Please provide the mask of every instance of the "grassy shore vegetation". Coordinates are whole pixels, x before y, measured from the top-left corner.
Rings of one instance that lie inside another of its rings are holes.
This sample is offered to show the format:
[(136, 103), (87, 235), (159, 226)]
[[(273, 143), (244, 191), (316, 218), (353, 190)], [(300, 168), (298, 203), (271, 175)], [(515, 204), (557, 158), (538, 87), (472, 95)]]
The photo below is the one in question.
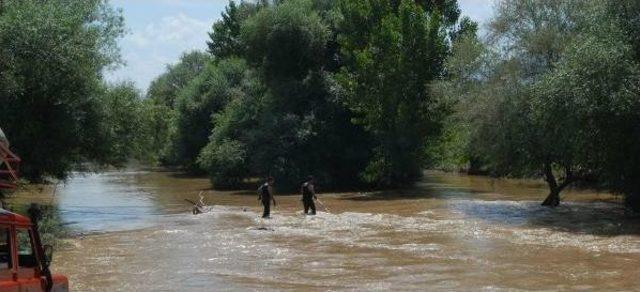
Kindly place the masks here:
[(121, 62), (116, 44), (124, 29), (121, 13), (102, 0), (81, 1), (80, 5), (66, 5), (67, 1), (5, 0), (0, 9), (0, 123), (14, 143), (12, 147), (24, 157), (24, 175), (35, 180), (48, 176), (63, 177), (83, 162), (119, 165), (132, 158), (209, 175), (214, 187), (235, 187), (250, 178), (272, 175), (283, 189), (294, 189), (307, 174), (314, 174), (326, 187), (405, 187), (417, 181), (423, 168), (432, 167), (505, 177), (542, 177), (551, 189), (543, 204), (556, 207), (563, 189), (578, 184), (604, 188), (626, 195), (628, 206), (640, 207), (640, 4), (633, 0), (497, 0), (493, 17), (485, 28), (462, 16), (456, 1), (362, 0), (289, 0), (230, 2), (219, 20), (212, 24), (207, 52), (188, 52), (154, 81), (144, 96), (129, 83), (105, 84), (101, 72)]

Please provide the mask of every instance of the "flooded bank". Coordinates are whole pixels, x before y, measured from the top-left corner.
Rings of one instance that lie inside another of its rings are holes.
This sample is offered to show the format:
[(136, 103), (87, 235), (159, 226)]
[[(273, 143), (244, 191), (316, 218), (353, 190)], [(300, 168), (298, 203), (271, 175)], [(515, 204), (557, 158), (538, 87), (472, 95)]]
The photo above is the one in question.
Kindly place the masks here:
[[(413, 190), (370, 194), (322, 194), (320, 198), (327, 208), (316, 217), (300, 214), (301, 205), (298, 196), (280, 197), (272, 219), (262, 221), (254, 192), (224, 192), (210, 191), (208, 180), (182, 177), (171, 173), (149, 172), (114, 172), (76, 177), (59, 189), (56, 198), (64, 220), (78, 232), (97, 233), (74, 240), (74, 246), (55, 252), (54, 270), (68, 275), (75, 290), (117, 291), (150, 290), (168, 291), (271, 290), (306, 290), (315, 291), (338, 290), (519, 290), (540, 289), (633, 290), (640, 286), (640, 222), (624, 219), (621, 205), (608, 202), (610, 195), (587, 192), (571, 192), (566, 195), (568, 202), (555, 209), (542, 208), (539, 204), (546, 192), (543, 184), (530, 181), (500, 180), (429, 172), (421, 183)], [(209, 213), (193, 216), (184, 198), (195, 199), (200, 191), (204, 191), (206, 203), (214, 205)]]

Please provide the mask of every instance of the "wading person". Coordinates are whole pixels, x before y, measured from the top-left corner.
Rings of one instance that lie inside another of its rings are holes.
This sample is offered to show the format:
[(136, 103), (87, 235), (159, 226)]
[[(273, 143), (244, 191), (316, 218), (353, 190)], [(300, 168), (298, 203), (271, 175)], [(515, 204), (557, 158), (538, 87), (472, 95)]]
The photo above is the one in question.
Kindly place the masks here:
[(272, 200), (274, 206), (276, 206), (276, 203), (273, 192), (273, 187), (274, 181), (273, 177), (268, 177), (266, 182), (259, 187), (258, 192), (258, 200), (262, 202), (263, 208), (263, 214), (262, 218), (270, 218), (270, 204)]
[(307, 181), (302, 184), (301, 188), (302, 200), (304, 208), (304, 214), (308, 214), (311, 208), (311, 215), (316, 215), (316, 207), (314, 202), (317, 198), (315, 191), (315, 181), (313, 176), (308, 176)]

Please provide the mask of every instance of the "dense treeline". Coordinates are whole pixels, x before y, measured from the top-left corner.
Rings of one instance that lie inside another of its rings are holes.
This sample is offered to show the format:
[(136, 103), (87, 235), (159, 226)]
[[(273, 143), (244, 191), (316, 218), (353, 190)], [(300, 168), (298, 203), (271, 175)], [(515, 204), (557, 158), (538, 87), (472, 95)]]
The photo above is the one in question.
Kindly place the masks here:
[(447, 118), (441, 139), (429, 148), (441, 151), (439, 163), (451, 167), (470, 167), (472, 171), (486, 172), (500, 176), (532, 177), (542, 176), (549, 185), (550, 193), (543, 205), (556, 206), (560, 201), (560, 192), (569, 185), (580, 184), (602, 187), (626, 194), (628, 204), (637, 207), (640, 187), (640, 84), (638, 33), (640, 33), (640, 6), (637, 1), (592, 1), (558, 0), (551, 1), (503, 0), (498, 3), (495, 17), (489, 24), (487, 41), (481, 41), (473, 34), (462, 37), (454, 45), (453, 54), (446, 64), (449, 80), (434, 84), (434, 90), (449, 102), (455, 114)]
[(602, 187), (626, 194), (631, 204), (639, 190), (638, 152), (640, 133), (638, 86), (638, 4), (633, 1), (555, 1), (499, 0), (485, 38), (479, 38), (478, 25), (462, 17), (455, 1), (288, 1), (229, 4), (222, 19), (214, 24), (208, 44), (211, 59), (206, 62), (209, 67), (176, 94), (175, 116), (168, 125), (173, 147), (163, 154), (174, 164), (209, 173), (215, 186), (232, 186), (251, 176), (274, 175), (289, 187), (307, 173), (314, 173), (327, 185), (356, 185), (363, 182), (379, 186), (404, 186), (416, 180), (425, 166), (511, 177), (543, 177), (551, 191), (544, 205), (559, 205), (561, 190), (576, 183)]
[(144, 99), (131, 83), (106, 84), (102, 77), (104, 70), (121, 64), (116, 41), (123, 33), (123, 16), (102, 0), (83, 1), (69, 7), (66, 1), (5, 0), (0, 7), (0, 123), (25, 161), (23, 171), (28, 178), (62, 177), (86, 161), (99, 165), (121, 165), (132, 158), (208, 174), (215, 187), (233, 187), (252, 177), (275, 176), (282, 188), (293, 188), (305, 176), (312, 173), (327, 187), (368, 185), (380, 187), (406, 186), (418, 179), (422, 168), (431, 167), (508, 177), (542, 177), (551, 189), (544, 205), (558, 206), (562, 189), (579, 184), (625, 193), (629, 206), (640, 207), (640, 5), (637, 1), (531, 0), (498, 0), (494, 16), (481, 33), (477, 24), (462, 16), (456, 1), (305, 0), (230, 2), (220, 20), (213, 24), (206, 52), (189, 52), (152, 83)]
[[(458, 25), (460, 11), (455, 1), (388, 1), (384, 0), (352, 1), (292, 0), (288, 1), (230, 2), (220, 21), (214, 23), (208, 44), (210, 59), (200, 58), (203, 69), (195, 76), (184, 70), (200, 53), (190, 53), (152, 84), (147, 97), (159, 103), (172, 98), (170, 121), (166, 123), (169, 140), (161, 155), (163, 162), (181, 166), (193, 172), (207, 171), (216, 187), (235, 186), (247, 178), (270, 175), (276, 177), (284, 188), (295, 187), (305, 175), (314, 174), (326, 186), (350, 186), (368, 184), (384, 187), (408, 185), (418, 178), (425, 159), (425, 142), (439, 133), (442, 110), (427, 85), (429, 81), (443, 78), (443, 63), (450, 50), (452, 37), (471, 24)], [(163, 90), (172, 77), (181, 80), (192, 79), (174, 92)]]

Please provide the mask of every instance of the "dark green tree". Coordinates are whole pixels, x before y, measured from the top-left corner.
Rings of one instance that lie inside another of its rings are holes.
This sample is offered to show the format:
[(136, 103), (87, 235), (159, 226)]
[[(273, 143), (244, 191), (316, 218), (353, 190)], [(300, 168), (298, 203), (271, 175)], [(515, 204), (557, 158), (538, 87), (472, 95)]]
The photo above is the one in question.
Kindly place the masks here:
[(116, 166), (121, 166), (131, 159), (136, 159), (143, 162), (153, 162), (156, 158), (152, 150), (153, 137), (152, 118), (156, 118), (149, 111), (141, 97), (141, 94), (132, 82), (125, 82), (113, 85), (107, 87), (101, 99), (104, 114), (102, 126), (106, 136), (109, 147), (106, 157), (105, 163)]
[(232, 0), (225, 9), (225, 11), (221, 14), (222, 18), (214, 23), (212, 27), (212, 32), (209, 32), (210, 41), (207, 41), (208, 48), (208, 52), (216, 58), (221, 59), (234, 56), (238, 57), (244, 55), (245, 47), (240, 38), (241, 28), (243, 21), (258, 11), (262, 7), (268, 5), (264, 3), (253, 3), (241, 1), (239, 4)]
[(355, 121), (365, 127), (375, 138), (374, 158), (370, 162), (364, 175), (365, 180), (384, 186), (401, 186), (414, 181), (421, 175), (426, 137), (437, 135), (441, 118), (438, 104), (425, 84), (442, 76), (443, 63), (448, 51), (446, 28), (457, 20), (457, 14), (444, 15), (435, 3), (428, 2), (417, 4), (412, 1), (399, 1), (396, 8), (390, 1), (368, 0), (364, 1), (338, 1), (341, 14), (338, 39), (345, 65), (336, 77), (344, 90), (344, 102), (356, 115)]
[[(337, 87), (328, 72), (324, 71), (325, 65), (333, 60), (329, 57), (331, 34), (325, 21), (319, 14), (328, 12), (328, 4), (309, 1), (287, 1), (262, 9), (242, 24), (242, 43), (246, 44), (246, 58), (255, 69), (253, 77), (248, 80), (242, 90), (243, 94), (231, 102), (223, 112), (214, 118), (214, 127), (209, 145), (202, 152), (200, 162), (212, 175), (212, 181), (216, 186), (237, 184), (242, 179), (253, 176), (274, 175), (284, 189), (294, 189), (306, 174), (315, 174), (325, 186), (352, 185), (359, 181), (357, 176), (362, 170), (369, 155), (367, 136), (360, 127), (350, 123), (351, 113), (336, 100), (333, 89)], [(232, 153), (230, 157), (220, 158), (219, 153)]]
[(82, 162), (89, 161), (103, 162), (108, 160), (109, 144), (102, 123), (103, 112), (100, 102), (102, 71), (120, 61), (116, 40), (123, 34), (123, 19), (120, 12), (113, 9), (106, 1), (94, 0), (76, 2), (70, 6), (68, 1), (9, 0), (4, 2), (0, 16), (0, 105), (0, 123), (11, 140), (15, 151), (21, 155), (24, 161), (22, 171), (24, 176), (38, 181), (46, 176), (65, 177), (72, 168)]
[(175, 101), (180, 91), (186, 87), (189, 83), (203, 72), (207, 64), (211, 62), (212, 58), (208, 54), (198, 51), (194, 51), (183, 54), (177, 64), (173, 65), (168, 65), (165, 72), (152, 81), (147, 91), (146, 98), (154, 100), (156, 104), (163, 105), (171, 109), (175, 109)]
[(185, 167), (188, 171), (197, 172), (201, 170), (195, 162), (201, 150), (208, 142), (213, 125), (211, 121), (214, 114), (222, 110), (233, 97), (237, 88), (241, 83), (247, 69), (245, 62), (240, 59), (228, 59), (215, 63), (209, 63), (201, 74), (193, 80), (179, 93), (176, 103), (176, 115), (174, 123), (175, 130), (171, 138), (171, 143), (166, 160), (171, 164)]
[(176, 135), (175, 120), (178, 111), (176, 111), (178, 95), (183, 90), (204, 71), (206, 66), (214, 60), (208, 53), (193, 51), (188, 53), (183, 54), (178, 62), (174, 65), (167, 66), (166, 71), (151, 82), (146, 94), (144, 105), (146, 109), (145, 113), (148, 117), (149, 125), (152, 128), (151, 147), (150, 151), (151, 161), (157, 161), (167, 165), (177, 163), (171, 158), (175, 156), (172, 149), (171, 137)]

